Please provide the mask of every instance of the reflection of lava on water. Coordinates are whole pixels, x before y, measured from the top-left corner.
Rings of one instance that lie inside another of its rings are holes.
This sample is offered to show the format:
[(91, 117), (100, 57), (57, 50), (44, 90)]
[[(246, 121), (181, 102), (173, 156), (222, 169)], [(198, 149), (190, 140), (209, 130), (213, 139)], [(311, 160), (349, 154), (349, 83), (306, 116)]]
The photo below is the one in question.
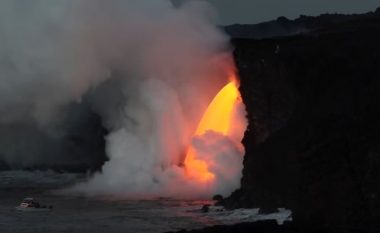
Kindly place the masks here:
[[(202, 118), (194, 135), (195, 138), (201, 138), (206, 141), (206, 146), (212, 144), (210, 137), (206, 136), (211, 134), (218, 135), (223, 139), (230, 139), (236, 147), (241, 150), (241, 143), (240, 145), (241, 138), (244, 133), (245, 127), (236, 127), (234, 126), (244, 124), (244, 120), (235, 116), (238, 107), (242, 105), (237, 81), (234, 74), (230, 79), (231, 81), (222, 88), (217, 94), (209, 105)], [(200, 156), (196, 146), (191, 145), (187, 152), (185, 163), (187, 176), (202, 183), (208, 183), (212, 182), (217, 178), (210, 168), (214, 165), (215, 156)], [(240, 134), (238, 138), (234, 138), (235, 134)], [(213, 151), (214, 153), (218, 153), (218, 151)], [(208, 148), (212, 150), (214, 148)]]

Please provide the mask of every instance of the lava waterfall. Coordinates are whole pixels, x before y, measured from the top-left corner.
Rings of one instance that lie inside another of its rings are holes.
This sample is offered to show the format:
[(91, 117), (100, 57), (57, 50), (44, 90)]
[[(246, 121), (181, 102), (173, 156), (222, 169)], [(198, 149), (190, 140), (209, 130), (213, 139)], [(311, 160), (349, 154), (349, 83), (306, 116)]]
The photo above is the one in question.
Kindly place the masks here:
[[(0, 47), (0, 124), (18, 125), (29, 124), (58, 141), (65, 136), (67, 125), (77, 120), (71, 119), (67, 124), (67, 107), (75, 103), (90, 109), (100, 116), (103, 125), (107, 130), (105, 149), (108, 159), (100, 171), (86, 181), (66, 191), (92, 195), (114, 195), (130, 198), (148, 198), (160, 196), (180, 198), (207, 197), (216, 193), (227, 195), (239, 185), (244, 150), (240, 143), (246, 127), (245, 110), (239, 97), (238, 84), (229, 39), (216, 25), (216, 15), (211, 6), (204, 1), (186, 1), (178, 6), (167, 0), (108, 0), (26, 1), (20, 4), (12, 0), (0, 1), (0, 9), (8, 9), (0, 14), (0, 33), (2, 40)], [(30, 154), (26, 153), (16, 158), (8, 158), (12, 155), (6, 151), (0, 154), (0, 160), (27, 161), (31, 164), (40, 161), (57, 161), (64, 155), (46, 151), (42, 157), (37, 152), (33, 158), (23, 158)], [(72, 161), (76, 156), (68, 156)]]
[[(141, 136), (123, 127), (117, 131), (110, 134), (107, 138), (107, 151), (111, 158), (104, 166), (102, 172), (96, 174), (90, 181), (75, 187), (71, 191), (81, 192), (90, 195), (112, 195), (120, 198), (149, 198), (160, 197), (183, 198), (198, 198), (209, 197), (214, 194), (228, 195), (239, 186), (241, 175), (244, 149), (241, 143), (246, 127), (245, 109), (238, 90), (238, 80), (235, 75), (229, 75), (225, 85), (220, 88), (212, 98), (207, 101), (206, 109), (201, 109), (198, 104), (193, 106), (202, 114), (197, 120), (196, 128), (187, 130), (192, 119), (186, 120), (183, 106), (180, 102), (170, 100), (178, 98), (175, 90), (168, 90), (154, 82), (143, 89), (145, 91), (158, 88), (158, 92), (164, 92), (169, 91), (172, 95), (165, 94), (156, 96), (148, 101), (156, 112), (151, 122), (140, 122), (149, 124), (148, 131), (155, 134), (149, 135), (143, 132)], [(142, 118), (136, 118), (137, 123)]]
[[(241, 142), (245, 129), (244, 118), (240, 115), (243, 109), (242, 103), (238, 89), (236, 77), (234, 77), (229, 83), (220, 90), (208, 107), (202, 118), (194, 135), (193, 142), (187, 153), (185, 161), (185, 169), (190, 179), (198, 180), (198, 182), (214, 185), (214, 182), (218, 182), (223, 176), (223, 179), (235, 179), (238, 174), (244, 151), (240, 142)], [(222, 165), (221, 171), (218, 171), (218, 160), (224, 160), (228, 162)]]

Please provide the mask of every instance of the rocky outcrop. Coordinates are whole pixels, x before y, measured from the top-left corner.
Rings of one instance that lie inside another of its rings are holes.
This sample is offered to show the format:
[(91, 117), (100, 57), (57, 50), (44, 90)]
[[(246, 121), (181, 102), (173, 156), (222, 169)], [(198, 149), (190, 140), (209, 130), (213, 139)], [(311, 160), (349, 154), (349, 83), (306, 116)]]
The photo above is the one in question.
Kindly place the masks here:
[(259, 40), (249, 39), (234, 39), (235, 56), (241, 79), (241, 89), (242, 97), (247, 107), (249, 124), (243, 143), (246, 149), (241, 187), (222, 203), (230, 208), (247, 207), (260, 207), (264, 208), (285, 207), (292, 209), (294, 221), (300, 226), (322, 226), (358, 229), (379, 229), (380, 207), (380, 56), (380, 14), (373, 13), (329, 24), (310, 33), (294, 36)]

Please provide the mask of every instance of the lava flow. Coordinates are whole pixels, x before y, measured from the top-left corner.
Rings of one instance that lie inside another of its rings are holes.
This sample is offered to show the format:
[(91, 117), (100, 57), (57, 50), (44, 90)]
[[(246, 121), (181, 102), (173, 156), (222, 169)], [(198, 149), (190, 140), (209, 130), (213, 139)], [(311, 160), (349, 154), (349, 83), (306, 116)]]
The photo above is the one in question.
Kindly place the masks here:
[[(232, 77), (230, 82), (222, 88), (209, 105), (203, 116), (193, 137), (199, 137), (210, 131), (226, 136), (229, 135), (233, 119), (233, 112), (235, 107), (241, 100), (235, 76)], [(197, 156), (197, 152), (193, 145), (188, 150), (185, 161), (185, 165), (187, 174), (191, 179), (195, 179), (201, 182), (211, 182), (215, 179), (215, 175), (208, 169), (212, 162), (212, 159), (208, 160), (204, 158), (200, 158)]]

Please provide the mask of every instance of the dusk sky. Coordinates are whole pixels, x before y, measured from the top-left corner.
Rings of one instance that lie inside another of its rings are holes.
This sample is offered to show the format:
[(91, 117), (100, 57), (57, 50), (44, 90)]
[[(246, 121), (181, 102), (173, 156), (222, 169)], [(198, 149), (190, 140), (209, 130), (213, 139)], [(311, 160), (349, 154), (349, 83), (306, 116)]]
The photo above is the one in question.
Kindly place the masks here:
[(378, 7), (380, 7), (380, 0), (207, 0), (217, 8), (222, 24), (245, 23), (255, 23), (275, 19), (279, 16), (285, 16), (291, 19), (295, 18), (302, 14), (307, 15), (318, 15), (324, 13), (361, 13), (370, 11), (374, 11)]

